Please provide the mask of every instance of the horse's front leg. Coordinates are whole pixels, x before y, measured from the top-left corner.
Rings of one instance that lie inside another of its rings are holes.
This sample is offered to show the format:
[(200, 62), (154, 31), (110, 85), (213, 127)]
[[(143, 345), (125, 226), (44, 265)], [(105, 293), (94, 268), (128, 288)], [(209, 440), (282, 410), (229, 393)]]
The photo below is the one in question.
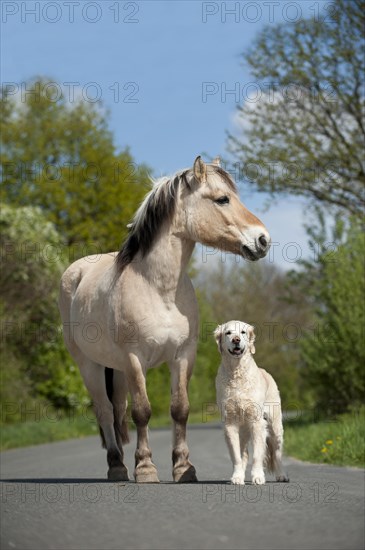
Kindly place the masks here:
[(190, 379), (195, 358), (195, 351), (191, 358), (177, 359), (169, 363), (171, 375), (171, 405), (170, 409), (172, 418), (174, 423), (172, 460), (173, 464), (173, 477), (176, 482), (197, 482), (196, 470), (189, 460), (189, 451), (186, 440), (186, 426), (189, 413), (188, 384)]
[(151, 414), (151, 407), (148, 398), (146, 388), (146, 378), (140, 363), (136, 356), (131, 356), (130, 369), (127, 376), (129, 388), (132, 399), (132, 417), (137, 429), (137, 445), (135, 455), (135, 465), (134, 476), (136, 482), (153, 483), (159, 483), (156, 466), (152, 463), (152, 454), (149, 446), (148, 433), (148, 424)]

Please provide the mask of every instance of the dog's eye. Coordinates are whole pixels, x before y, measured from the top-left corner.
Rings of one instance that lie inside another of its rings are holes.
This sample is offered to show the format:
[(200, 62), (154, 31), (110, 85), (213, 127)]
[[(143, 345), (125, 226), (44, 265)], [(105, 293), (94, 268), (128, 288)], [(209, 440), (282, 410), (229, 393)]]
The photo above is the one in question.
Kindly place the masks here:
[(227, 331), (226, 334), (227, 335), (231, 335), (231, 331)]
[(229, 197), (227, 196), (223, 196), (215, 200), (216, 203), (220, 205), (228, 204), (230, 201), (229, 202)]
[(243, 330), (240, 332), (243, 334), (245, 334), (245, 331)]

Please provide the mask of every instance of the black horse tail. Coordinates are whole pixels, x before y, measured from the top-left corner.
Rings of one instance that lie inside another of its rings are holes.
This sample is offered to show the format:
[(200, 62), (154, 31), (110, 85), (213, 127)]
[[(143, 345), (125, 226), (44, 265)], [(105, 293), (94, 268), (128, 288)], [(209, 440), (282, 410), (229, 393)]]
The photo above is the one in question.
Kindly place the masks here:
[[(127, 425), (126, 414), (122, 420), (118, 416), (114, 410), (114, 428), (117, 441), (119, 445), (125, 444), (129, 442), (128, 423)], [(113, 402), (113, 387), (114, 369), (105, 367), (105, 385), (108, 398), (111, 403)], [(99, 426), (100, 435), (103, 448), (106, 448), (106, 443), (104, 434), (102, 428)]]
[(105, 368), (105, 380), (107, 395), (110, 402), (112, 402), (113, 394), (113, 381), (114, 369), (106, 367)]

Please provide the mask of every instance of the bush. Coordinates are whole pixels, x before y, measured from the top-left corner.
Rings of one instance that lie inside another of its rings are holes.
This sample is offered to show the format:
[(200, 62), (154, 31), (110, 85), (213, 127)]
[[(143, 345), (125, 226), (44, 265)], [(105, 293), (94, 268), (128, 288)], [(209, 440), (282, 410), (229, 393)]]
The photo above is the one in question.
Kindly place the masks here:
[(364, 316), (365, 292), (363, 259), (365, 250), (365, 238), (358, 224), (352, 223), (346, 233), (345, 241), (340, 244), (336, 252), (325, 252), (320, 255), (316, 281), (312, 287), (311, 293), (314, 300), (317, 319), (316, 330), (302, 341), (301, 347), (304, 361), (304, 377), (316, 396), (317, 403), (324, 412), (345, 412), (352, 406), (363, 401), (365, 392), (363, 369), (365, 362), (364, 335)]
[(3, 203), (0, 214), (2, 269), (0, 279), (0, 313), (2, 330), (1, 347), (2, 360), (1, 383), (1, 392), (5, 409), (5, 420), (16, 420), (14, 409), (10, 416), (6, 412), (6, 404), (33, 402), (37, 400), (49, 401), (54, 407), (69, 408), (84, 405), (88, 397), (79, 373), (72, 362), (63, 344), (57, 301), (60, 276), (65, 267), (63, 242), (53, 225), (46, 220), (39, 208), (28, 207), (16, 208)]

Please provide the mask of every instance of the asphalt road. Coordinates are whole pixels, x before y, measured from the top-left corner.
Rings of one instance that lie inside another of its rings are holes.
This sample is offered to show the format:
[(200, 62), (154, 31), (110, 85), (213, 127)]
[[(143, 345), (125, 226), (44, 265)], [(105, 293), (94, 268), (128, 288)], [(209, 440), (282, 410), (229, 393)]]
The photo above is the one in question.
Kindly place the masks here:
[[(219, 427), (189, 428), (189, 441), (192, 460), (197, 469), (199, 484), (172, 484), (170, 463), (171, 445), (170, 430), (151, 430), (151, 441), (154, 460), (159, 470), (161, 484), (110, 483), (105, 481), (106, 469), (105, 451), (101, 450), (98, 438), (94, 437), (8, 451), (1, 454), (1, 549), (8, 549), (160, 549), (277, 549), (356, 550), (364, 548), (364, 470), (309, 464), (290, 459), (285, 459), (285, 467), (290, 476), (290, 484), (279, 484), (270, 480), (265, 486), (256, 487), (248, 483), (243, 487), (229, 485), (231, 469), (222, 431)], [(132, 475), (134, 439), (126, 448), (126, 462)]]

